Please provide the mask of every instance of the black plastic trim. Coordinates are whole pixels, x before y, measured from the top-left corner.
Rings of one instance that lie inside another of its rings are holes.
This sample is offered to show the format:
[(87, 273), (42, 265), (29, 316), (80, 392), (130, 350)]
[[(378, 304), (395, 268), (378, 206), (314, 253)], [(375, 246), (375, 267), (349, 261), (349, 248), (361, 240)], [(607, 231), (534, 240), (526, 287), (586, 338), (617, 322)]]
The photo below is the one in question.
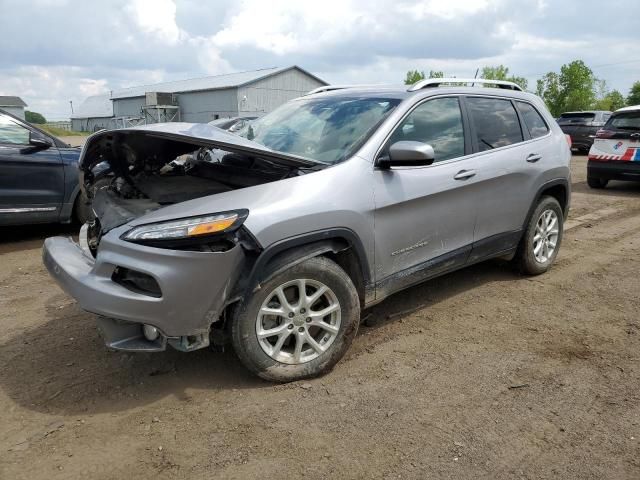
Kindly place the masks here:
[(537, 205), (539, 200), (541, 197), (543, 192), (548, 189), (557, 185), (562, 185), (565, 189), (565, 193), (567, 197), (566, 202), (563, 213), (565, 218), (567, 217), (570, 204), (570, 188), (569, 183), (567, 179), (554, 179), (543, 184), (538, 190), (535, 195), (525, 218), (522, 228), (523, 232), (525, 230), (532, 214)]
[(502, 255), (509, 252), (517, 247), (523, 235), (523, 230), (515, 230), (494, 235), (475, 242), (474, 242), (472, 251), (468, 259), (468, 264), (471, 264)]
[(388, 276), (376, 283), (376, 302), (381, 300), (392, 294), (441, 275), (461, 268), (465, 265), (472, 250), (472, 244), (470, 244), (434, 258), (392, 274)]
[(340, 247), (330, 241), (341, 240), (346, 241), (348, 247), (353, 247), (360, 264), (365, 287), (372, 283), (369, 265), (364, 247), (360, 239), (355, 232), (347, 228), (340, 227), (312, 232), (279, 241), (264, 249), (255, 262), (249, 275), (248, 285), (251, 289), (267, 271), (268, 264), (278, 255), (283, 254), (287, 251), (314, 244), (313, 252), (300, 255), (295, 254), (288, 260), (287, 265), (291, 266), (309, 257), (330, 251), (334, 251)]
[(514, 252), (522, 236), (523, 230), (518, 230), (494, 235), (426, 261), (393, 274), (376, 283), (376, 303), (395, 293), (410, 287), (485, 260), (510, 254)]

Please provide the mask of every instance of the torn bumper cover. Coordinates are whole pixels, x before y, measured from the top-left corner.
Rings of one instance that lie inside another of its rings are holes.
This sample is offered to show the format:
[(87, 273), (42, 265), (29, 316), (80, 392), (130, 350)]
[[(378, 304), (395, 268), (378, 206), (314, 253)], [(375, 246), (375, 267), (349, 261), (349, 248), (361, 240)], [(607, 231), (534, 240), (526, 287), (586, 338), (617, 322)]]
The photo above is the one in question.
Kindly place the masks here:
[[(51, 275), (64, 290), (78, 301), (81, 308), (101, 316), (99, 320), (100, 329), (108, 346), (116, 349), (134, 351), (163, 351), (167, 343), (181, 350), (190, 350), (206, 346), (210, 324), (217, 320), (238, 278), (246, 257), (240, 244), (224, 252), (179, 251), (139, 245), (121, 240), (120, 236), (130, 227), (126, 225), (112, 230), (101, 239), (100, 248), (95, 259), (69, 238), (55, 237), (46, 239), (43, 249), (43, 261)], [(143, 324), (157, 328), (160, 334), (157, 339), (150, 340), (143, 335)]]

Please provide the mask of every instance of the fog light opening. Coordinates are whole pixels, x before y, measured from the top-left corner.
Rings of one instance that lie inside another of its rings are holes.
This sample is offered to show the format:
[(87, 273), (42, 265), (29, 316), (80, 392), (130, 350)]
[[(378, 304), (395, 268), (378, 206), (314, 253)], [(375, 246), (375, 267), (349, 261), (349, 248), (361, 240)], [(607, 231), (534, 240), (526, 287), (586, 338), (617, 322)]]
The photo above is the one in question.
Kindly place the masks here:
[(159, 332), (157, 328), (153, 326), (145, 324), (143, 327), (143, 333), (146, 339), (150, 341), (155, 341), (159, 336)]

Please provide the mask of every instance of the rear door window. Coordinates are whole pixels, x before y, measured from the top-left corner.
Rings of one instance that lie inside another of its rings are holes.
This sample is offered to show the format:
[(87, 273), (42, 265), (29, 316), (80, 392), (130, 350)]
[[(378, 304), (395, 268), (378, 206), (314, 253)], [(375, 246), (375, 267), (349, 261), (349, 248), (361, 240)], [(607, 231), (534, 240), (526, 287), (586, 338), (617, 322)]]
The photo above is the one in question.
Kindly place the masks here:
[(519, 111), (525, 126), (528, 130), (532, 139), (538, 138), (545, 135), (550, 131), (546, 123), (538, 111), (530, 104), (523, 102), (515, 102)]
[(523, 136), (519, 120), (515, 109), (511, 101), (504, 99), (477, 97), (466, 97), (466, 105), (474, 125), (477, 144), (479, 151), (485, 151), (510, 145), (523, 141)]

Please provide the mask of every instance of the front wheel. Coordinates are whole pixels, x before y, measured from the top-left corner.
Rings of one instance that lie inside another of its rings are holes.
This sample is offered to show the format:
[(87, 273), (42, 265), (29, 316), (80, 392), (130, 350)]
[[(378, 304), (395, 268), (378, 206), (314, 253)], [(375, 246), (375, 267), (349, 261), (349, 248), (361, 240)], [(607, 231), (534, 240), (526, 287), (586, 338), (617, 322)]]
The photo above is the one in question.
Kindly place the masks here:
[(360, 304), (357, 292), (349, 276), (335, 262), (323, 257), (316, 257), (305, 261), (269, 278), (238, 308), (231, 325), (232, 342), (237, 355), (247, 368), (261, 377), (270, 381), (287, 382), (313, 377), (329, 371), (344, 355), (357, 333), (360, 315)]
[(560, 247), (563, 234), (563, 213), (559, 203), (554, 197), (544, 196), (539, 201), (529, 221), (522, 238), (515, 258), (522, 272), (531, 275), (536, 275), (546, 272), (555, 260)]

